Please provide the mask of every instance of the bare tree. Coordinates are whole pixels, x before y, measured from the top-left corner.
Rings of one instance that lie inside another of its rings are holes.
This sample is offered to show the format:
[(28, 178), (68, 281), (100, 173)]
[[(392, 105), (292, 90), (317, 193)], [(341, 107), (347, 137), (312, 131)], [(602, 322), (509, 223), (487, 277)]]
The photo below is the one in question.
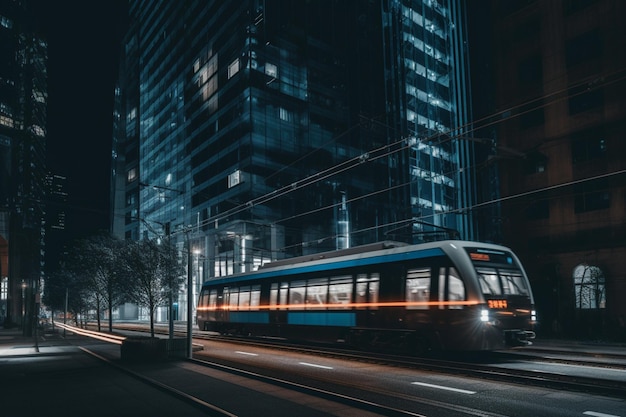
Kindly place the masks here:
[(130, 299), (140, 305), (149, 309), (151, 337), (154, 337), (154, 323), (156, 308), (162, 305), (166, 305), (172, 293), (177, 292), (184, 279), (184, 270), (178, 261), (178, 251), (168, 241), (162, 242), (155, 240), (144, 240), (140, 241), (129, 241), (125, 242), (126, 249), (123, 257), (125, 269), (125, 274), (132, 285), (132, 289), (129, 293)]
[(106, 310), (108, 314), (108, 329), (112, 331), (113, 310), (124, 302), (130, 285), (121, 272), (119, 261), (119, 257), (122, 250), (122, 242), (108, 234), (98, 234), (79, 241), (73, 246), (73, 254), (68, 266), (81, 280), (85, 287), (87, 300), (96, 311), (98, 330), (101, 330), (101, 319), (102, 311)]

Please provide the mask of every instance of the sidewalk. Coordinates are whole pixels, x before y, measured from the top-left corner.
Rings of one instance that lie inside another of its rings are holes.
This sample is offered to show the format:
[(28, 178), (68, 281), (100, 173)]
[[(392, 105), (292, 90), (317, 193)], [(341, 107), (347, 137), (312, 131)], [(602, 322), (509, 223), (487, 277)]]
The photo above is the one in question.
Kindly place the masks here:
[(71, 342), (77, 338), (68, 333), (66, 340), (62, 336), (62, 329), (58, 334), (44, 333), (38, 343), (38, 350), (33, 337), (23, 337), (21, 329), (8, 329), (0, 328), (0, 377), (1, 381), (0, 398), (0, 414), (4, 417), (77, 416), (194, 416), (207, 415), (198, 409), (183, 401), (169, 395), (165, 395), (157, 388), (144, 383), (88, 355)]
[[(0, 377), (3, 387), (0, 391), (0, 416), (5, 417), (101, 417), (193, 417), (203, 415), (241, 417), (271, 416), (276, 417), (315, 417), (330, 416), (353, 417), (382, 417), (377, 414), (346, 404), (226, 371), (208, 368), (188, 361), (145, 361), (133, 362), (121, 361), (120, 346), (74, 335), (68, 332), (66, 340), (59, 334), (44, 334), (37, 353), (33, 338), (24, 338), (19, 330), (0, 329)], [(83, 351), (81, 347), (109, 360), (112, 365), (91, 356)], [(163, 386), (171, 387), (183, 395), (176, 396), (164, 390)], [(147, 383), (133, 374), (149, 379), (153, 383)], [(192, 401), (183, 399), (187, 394), (194, 397)], [(126, 372), (116, 368), (122, 364)]]

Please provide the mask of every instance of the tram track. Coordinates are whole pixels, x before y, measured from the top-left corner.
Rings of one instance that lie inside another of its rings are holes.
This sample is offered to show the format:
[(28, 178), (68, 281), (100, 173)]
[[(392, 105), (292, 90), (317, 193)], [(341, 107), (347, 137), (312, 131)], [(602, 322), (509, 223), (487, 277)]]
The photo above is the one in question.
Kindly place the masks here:
[[(386, 405), (381, 402), (370, 401), (356, 396), (334, 392), (323, 387), (261, 374), (235, 366), (226, 365), (211, 361), (196, 359), (187, 359), (186, 362), (193, 365), (211, 369), (255, 381), (274, 385), (292, 391), (296, 391), (305, 395), (326, 400), (366, 412), (366, 416), (407, 417), (425, 417), (425, 415), (411, 411)], [(169, 395), (192, 405), (207, 415), (217, 417), (236, 417), (239, 416), (199, 397), (188, 393), (155, 377), (147, 376), (145, 370), (141, 367), (126, 365), (122, 362), (114, 360), (90, 348), (79, 346), (80, 350), (94, 358), (103, 362), (121, 372), (125, 373), (146, 384), (152, 386)], [(94, 331), (80, 329), (70, 326), (63, 326), (79, 335), (97, 339), (108, 343), (120, 344), (124, 337), (118, 334), (106, 334)], [(503, 417), (498, 415), (453, 405), (431, 401), (429, 405), (454, 411), (462, 415), (479, 415), (483, 417)], [(391, 395), (390, 391), (379, 392), (382, 397)], [(413, 402), (416, 398), (410, 398)], [(425, 399), (423, 403), (429, 403)]]
[[(515, 350), (505, 352), (501, 351), (475, 356), (464, 354), (454, 358), (442, 356), (432, 357), (420, 357), (393, 355), (317, 346), (313, 347), (275, 340), (256, 338), (223, 336), (199, 332), (194, 335), (194, 339), (232, 343), (261, 347), (286, 350), (320, 356), (406, 368), (410, 368), (453, 375), (531, 386), (536, 386), (554, 389), (614, 396), (621, 398), (626, 397), (626, 381), (577, 376), (542, 371), (506, 368), (495, 366), (499, 363), (516, 362), (520, 363), (529, 362), (555, 363), (576, 366), (618, 369), (626, 371), (626, 355), (612, 355), (611, 358), (622, 362), (611, 363), (604, 361), (596, 361), (597, 355), (578, 355), (574, 358), (571, 351), (543, 350), (538, 348)], [(142, 326), (134, 324), (123, 328), (128, 331), (140, 331)], [(164, 328), (156, 331), (167, 333)], [(116, 326), (118, 330), (123, 330), (122, 326)]]
[[(463, 355), (464, 361), (448, 359), (392, 355), (369, 352), (365, 353), (333, 348), (313, 348), (290, 344), (247, 340), (243, 338), (234, 338), (219, 336), (212, 336), (207, 340), (217, 340), (225, 342), (283, 349), (316, 355), (404, 368), (410, 368), (428, 371), (495, 381), (555, 389), (615, 396), (622, 398), (626, 395), (626, 381), (618, 381), (577, 376), (570, 376), (557, 373), (539, 372), (497, 367), (492, 364), (482, 364), (486, 357), (482, 354), (478, 360), (467, 355)], [(577, 366), (594, 366), (587, 362), (568, 359), (562, 359), (560, 363)], [(541, 359), (546, 362), (556, 362), (556, 360), (536, 356), (525, 361)], [(518, 357), (506, 355), (509, 359), (519, 361)], [(499, 361), (503, 361), (503, 356), (498, 353)], [(623, 365), (616, 368), (621, 369), (626, 369)]]

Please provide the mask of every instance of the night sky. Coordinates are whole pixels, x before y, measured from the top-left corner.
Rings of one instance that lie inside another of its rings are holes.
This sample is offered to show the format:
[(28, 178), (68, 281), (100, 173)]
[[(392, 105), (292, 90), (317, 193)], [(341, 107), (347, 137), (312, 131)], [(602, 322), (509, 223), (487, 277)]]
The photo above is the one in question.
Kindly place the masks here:
[(123, 34), (125, 1), (116, 0), (64, 1), (33, 0), (33, 8), (48, 44), (48, 139), (47, 146), (49, 171), (67, 177), (68, 206), (66, 227), (68, 240), (109, 229), (109, 185), (114, 85), (118, 62), (120, 40)]

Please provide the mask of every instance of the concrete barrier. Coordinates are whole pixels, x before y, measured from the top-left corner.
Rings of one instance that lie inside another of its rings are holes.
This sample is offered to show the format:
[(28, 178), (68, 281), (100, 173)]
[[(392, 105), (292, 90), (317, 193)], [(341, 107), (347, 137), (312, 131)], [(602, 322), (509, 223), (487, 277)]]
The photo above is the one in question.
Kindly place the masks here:
[(175, 359), (182, 359), (186, 358), (187, 349), (187, 340), (183, 338), (175, 338), (171, 339), (163, 338), (141, 337), (128, 337), (122, 342), (121, 349), (121, 359), (129, 361), (155, 361)]

